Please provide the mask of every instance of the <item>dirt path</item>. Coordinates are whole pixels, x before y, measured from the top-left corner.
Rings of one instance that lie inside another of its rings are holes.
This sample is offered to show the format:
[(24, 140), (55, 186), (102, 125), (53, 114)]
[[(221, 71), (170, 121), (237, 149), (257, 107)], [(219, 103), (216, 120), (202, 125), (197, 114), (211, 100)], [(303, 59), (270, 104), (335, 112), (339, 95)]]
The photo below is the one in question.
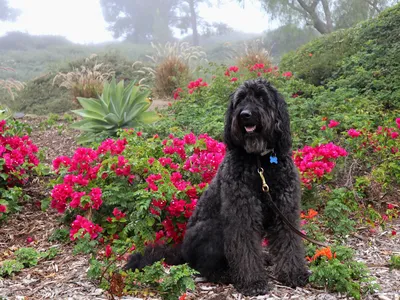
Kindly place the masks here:
[[(23, 206), (22, 211), (14, 215), (6, 222), (0, 225), (0, 261), (9, 258), (16, 249), (27, 246), (27, 238), (31, 237), (35, 241), (28, 245), (42, 252), (52, 247), (58, 248), (59, 254), (52, 260), (40, 261), (38, 265), (24, 270), (11, 278), (0, 279), (0, 298), (11, 299), (108, 299), (106, 293), (89, 280), (86, 275), (88, 267), (88, 256), (82, 255), (72, 255), (73, 247), (71, 243), (64, 244), (56, 242), (50, 242), (49, 238), (56, 228), (63, 227), (58, 215), (52, 208), (45, 212), (40, 210), (39, 201), (50, 195), (46, 182), (35, 180), (26, 187), (26, 192), (31, 196), (31, 200)], [(394, 252), (400, 253), (400, 235), (391, 237), (389, 232), (382, 231), (372, 235), (368, 230), (358, 232), (357, 237), (350, 237), (347, 244), (357, 251), (357, 259), (366, 263), (369, 267), (372, 276), (376, 277), (381, 289), (373, 295), (369, 295), (364, 299), (400, 300), (400, 270), (389, 271), (387, 265), (390, 255)], [(195, 291), (187, 294), (187, 299), (211, 299), (215, 300), (236, 299), (327, 299), (345, 299), (345, 296), (335, 293), (330, 293), (310, 287), (291, 289), (271, 280), (271, 289), (268, 295), (256, 297), (244, 297), (236, 292), (232, 286), (226, 286), (203, 283), (198, 283)], [(56, 157), (60, 155), (71, 155), (77, 146), (74, 140), (78, 132), (67, 129), (66, 124), (62, 131), (55, 125), (40, 131), (44, 119), (29, 118), (25, 120), (34, 126), (31, 137), (33, 141), (46, 151), (45, 162), (50, 163)], [(400, 220), (396, 219), (393, 229), (400, 233)], [(140, 299), (133, 297), (124, 297), (121, 299)]]

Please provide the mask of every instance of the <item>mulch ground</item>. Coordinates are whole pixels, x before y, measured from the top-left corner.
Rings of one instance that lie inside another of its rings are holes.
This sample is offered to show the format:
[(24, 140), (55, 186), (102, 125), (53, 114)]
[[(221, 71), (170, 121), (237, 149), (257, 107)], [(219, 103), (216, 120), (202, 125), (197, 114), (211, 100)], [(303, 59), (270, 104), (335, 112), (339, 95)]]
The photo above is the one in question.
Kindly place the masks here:
[[(4, 223), (0, 225), (0, 261), (9, 258), (16, 249), (27, 246), (27, 238), (31, 237), (35, 240), (28, 245), (42, 252), (52, 247), (58, 248), (59, 254), (52, 260), (42, 260), (37, 266), (26, 269), (10, 278), (0, 279), (0, 299), (111, 299), (108, 295), (87, 278), (86, 273), (89, 266), (87, 255), (73, 255), (73, 244), (69, 243), (65, 244), (47, 241), (54, 230), (63, 226), (56, 211), (50, 209), (45, 212), (41, 211), (39, 204), (41, 200), (49, 196), (49, 190), (46, 180), (41, 181), (34, 179), (26, 188), (26, 193), (32, 197), (23, 207), (21, 211), (15, 214)], [(372, 295), (368, 295), (365, 299), (400, 300), (400, 270), (394, 270), (390, 271), (387, 264), (390, 257), (394, 252), (400, 254), (400, 234), (392, 237), (390, 233), (393, 229), (400, 233), (400, 220), (396, 219), (388, 231), (379, 231), (373, 234), (367, 229), (358, 231), (356, 235), (349, 238), (346, 244), (356, 250), (358, 260), (365, 262), (381, 287), (381, 290)], [(267, 295), (255, 297), (245, 297), (237, 293), (233, 287), (199, 282), (194, 292), (188, 292), (186, 299), (211, 299), (215, 300), (236, 299), (248, 300), (253, 299), (346, 299), (345, 295), (327, 292), (323, 290), (316, 289), (309, 285), (304, 288), (293, 289), (281, 285), (271, 279), (270, 286), (270, 291)], [(45, 150), (45, 163), (51, 164), (52, 159), (60, 155), (72, 155), (77, 146), (74, 140), (79, 133), (68, 128), (68, 123), (61, 121), (50, 127), (42, 126), (46, 118), (25, 116), (22, 120), (33, 126), (31, 138), (40, 148)], [(124, 297), (121, 299), (143, 299), (145, 298)], [(58, 124), (64, 124), (60, 130)], [(158, 299), (149, 297), (145, 299)]]

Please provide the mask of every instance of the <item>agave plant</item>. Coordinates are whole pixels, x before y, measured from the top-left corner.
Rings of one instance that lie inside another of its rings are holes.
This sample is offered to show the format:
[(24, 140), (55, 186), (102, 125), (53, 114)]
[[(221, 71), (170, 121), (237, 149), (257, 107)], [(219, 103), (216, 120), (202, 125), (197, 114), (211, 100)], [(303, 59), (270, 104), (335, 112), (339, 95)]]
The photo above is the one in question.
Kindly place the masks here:
[(154, 112), (146, 111), (152, 103), (148, 98), (150, 90), (141, 90), (141, 87), (133, 82), (124, 88), (124, 81), (122, 80), (117, 84), (115, 78), (109, 83), (107, 81), (104, 85), (102, 94), (99, 99), (89, 98), (77, 98), (83, 109), (72, 111), (84, 119), (71, 125), (75, 128), (86, 132), (89, 134), (105, 134), (109, 136), (115, 136), (118, 129), (125, 128), (131, 128), (142, 124), (146, 124), (154, 122), (158, 119), (158, 115)]

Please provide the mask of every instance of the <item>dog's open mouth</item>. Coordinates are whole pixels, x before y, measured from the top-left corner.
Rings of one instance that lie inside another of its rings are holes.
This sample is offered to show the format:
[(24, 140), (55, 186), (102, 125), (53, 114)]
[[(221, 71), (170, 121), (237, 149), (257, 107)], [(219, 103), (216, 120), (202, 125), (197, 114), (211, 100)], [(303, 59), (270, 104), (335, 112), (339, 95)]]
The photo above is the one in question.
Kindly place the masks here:
[(247, 133), (251, 133), (255, 131), (256, 129), (256, 125), (252, 125), (254, 126), (245, 126), (245, 129)]

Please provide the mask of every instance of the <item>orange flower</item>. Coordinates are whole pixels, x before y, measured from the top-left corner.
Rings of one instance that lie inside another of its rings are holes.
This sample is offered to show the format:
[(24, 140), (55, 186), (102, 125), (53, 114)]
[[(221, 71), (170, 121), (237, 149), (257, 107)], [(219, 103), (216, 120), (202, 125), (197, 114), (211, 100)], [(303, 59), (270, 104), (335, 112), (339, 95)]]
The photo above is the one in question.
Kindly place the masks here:
[(327, 119), (327, 117), (322, 117), (322, 121), (326, 121)]
[(330, 247), (327, 247), (320, 249), (316, 251), (315, 255), (310, 259), (311, 258), (307, 258), (311, 261), (315, 261), (318, 257), (325, 257), (329, 260), (333, 259), (331, 258), (336, 258), (336, 253), (332, 254)]
[(301, 213), (300, 217), (303, 219), (311, 219), (318, 215), (318, 212), (312, 209), (309, 209), (308, 214), (306, 215), (303, 213)]

